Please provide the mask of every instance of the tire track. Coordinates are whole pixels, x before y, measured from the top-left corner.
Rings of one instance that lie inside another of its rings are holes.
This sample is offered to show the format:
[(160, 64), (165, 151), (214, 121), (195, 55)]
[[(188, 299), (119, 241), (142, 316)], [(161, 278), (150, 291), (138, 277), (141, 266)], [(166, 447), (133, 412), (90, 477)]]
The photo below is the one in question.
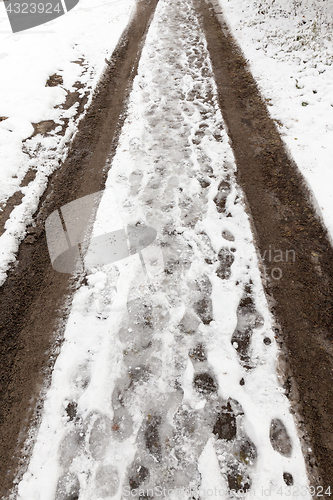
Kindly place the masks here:
[(126, 112), (126, 105), (136, 71), (145, 36), (158, 0), (138, 2), (137, 11), (115, 50), (109, 66), (101, 80), (91, 105), (79, 126), (66, 160), (51, 177), (26, 238), (21, 244), (17, 258), (17, 264), (8, 274), (8, 278), (0, 290), (1, 305), (0, 326), (0, 350), (1, 356), (0, 379), (0, 493), (6, 495), (12, 486), (13, 478), (19, 464), (24, 468), (29, 449), (22, 449), (31, 422), (38, 422), (42, 405), (39, 400), (40, 390), (51, 370), (61, 342), (61, 332), (55, 340), (54, 331), (66, 321), (65, 304), (69, 302), (76, 285), (68, 276), (57, 273), (51, 267), (45, 235), (45, 220), (52, 211), (78, 197), (93, 193), (104, 187), (106, 174), (105, 161), (111, 150), (115, 151), (120, 127)]
[[(326, 489), (331, 485), (333, 474), (333, 443), (332, 439), (333, 405), (333, 374), (331, 341), (332, 337), (333, 255), (326, 228), (316, 213), (316, 203), (297, 167), (287, 153), (274, 123), (271, 119), (242, 53), (230, 33), (221, 13), (221, 5), (214, 0), (207, 3), (197, 0), (196, 7), (207, 37), (207, 42), (217, 84), (220, 106), (228, 128), (238, 169), (237, 178), (247, 198), (251, 213), (256, 242), (263, 266), (262, 273), (266, 293), (272, 304), (272, 310), (282, 329), (279, 341), (284, 348), (284, 357), (289, 373), (286, 381), (293, 404), (301, 416), (299, 425), (308, 444), (303, 447), (313, 487), (320, 485)], [(282, 252), (285, 256), (288, 251), (294, 252), (295, 259), (282, 258), (278, 265), (282, 273), (280, 280), (272, 279), (271, 272), (273, 251)]]
[[(277, 353), (272, 320), (264, 297), (243, 194), (236, 182), (236, 167), (217, 99), (217, 93), (205, 38), (191, 0), (160, 1), (142, 55), (129, 106), (129, 110), (95, 224), (105, 223), (104, 210), (116, 200), (124, 227), (153, 227), (158, 233), (152, 248), (141, 251), (146, 265), (145, 272), (137, 255), (126, 262), (92, 268), (87, 273), (87, 283), (77, 292), (65, 335), (66, 341), (57, 362), (40, 432), (29, 469), (19, 487), (19, 500), (34, 498), (63, 500), (105, 498), (156, 498), (161, 488), (167, 498), (181, 500), (208, 497), (202, 491), (216, 484), (223, 498), (244, 498), (249, 491), (259, 499), (261, 488), (273, 488), (273, 498), (288, 482), (306, 488), (307, 480), (299, 440), (286, 398), (273, 369)], [(52, 450), (47, 450), (44, 445), (52, 434)], [(45, 477), (51, 478), (45, 490)], [(72, 351), (76, 355), (69, 364)], [(153, 271), (156, 260), (160, 266)]]

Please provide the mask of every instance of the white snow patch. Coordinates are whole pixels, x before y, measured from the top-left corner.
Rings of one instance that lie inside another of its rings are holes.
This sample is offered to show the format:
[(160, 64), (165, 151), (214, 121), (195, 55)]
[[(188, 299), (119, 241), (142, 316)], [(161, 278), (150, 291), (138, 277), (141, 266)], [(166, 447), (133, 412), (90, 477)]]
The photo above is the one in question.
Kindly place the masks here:
[[(0, 121), (0, 213), (7, 200), (17, 191), (24, 194), (21, 204), (14, 209), (7, 221), (4, 234), (0, 236), (0, 284), (4, 283), (9, 265), (15, 261), (19, 244), (25, 235), (25, 230), (38, 206), (39, 200), (46, 187), (48, 176), (59, 166), (59, 161), (64, 159), (70, 139), (75, 135), (80, 117), (73, 123), (77, 105), (73, 106), (65, 112), (56, 107), (65, 102), (67, 93), (76, 91), (74, 84), (79, 83), (85, 85), (79, 92), (81, 96), (89, 95), (88, 106), (93, 92), (105, 67), (105, 58), (109, 58), (128, 22), (137, 0), (119, 0), (107, 2), (100, 0), (92, 4), (89, 0), (80, 0), (79, 4), (67, 14), (41, 26), (15, 34), (11, 33), (8, 19), (3, 2), (0, 3), (0, 91), (2, 98), (0, 102), (0, 118), (8, 118)], [(70, 118), (65, 137), (56, 135), (56, 130), (45, 136), (39, 134), (29, 139), (34, 131), (33, 125), (43, 121), (51, 120), (60, 125), (64, 124), (64, 118)], [(46, 87), (47, 80), (52, 74), (57, 74), (63, 78), (63, 84), (53, 87)], [(25, 187), (19, 187), (28, 170), (36, 171), (36, 178)]]

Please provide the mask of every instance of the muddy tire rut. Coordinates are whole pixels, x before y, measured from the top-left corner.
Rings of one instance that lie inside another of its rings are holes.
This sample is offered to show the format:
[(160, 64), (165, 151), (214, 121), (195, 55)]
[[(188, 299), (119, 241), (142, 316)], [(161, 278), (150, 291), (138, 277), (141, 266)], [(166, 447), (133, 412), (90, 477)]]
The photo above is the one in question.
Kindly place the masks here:
[[(272, 309), (282, 329), (281, 341), (286, 349), (287, 362), (292, 374), (291, 378), (296, 384), (294, 392), (294, 403), (298, 405), (317, 460), (316, 466), (313, 457), (308, 456), (309, 472), (318, 466), (321, 483), (328, 488), (333, 476), (333, 439), (332, 435), (333, 409), (332, 317), (333, 313), (333, 253), (326, 230), (318, 217), (311, 199), (311, 195), (297, 167), (287, 154), (274, 122), (270, 117), (243, 55), (229, 31), (216, 2), (202, 2), (198, 0), (196, 4), (204, 26), (210, 55), (214, 70), (222, 113), (227, 125), (238, 169), (238, 180), (246, 196), (251, 215), (257, 248), (263, 264), (262, 274), (267, 295), (271, 298)], [(275, 266), (281, 269), (281, 279), (272, 279), (271, 271)], [(287, 251), (294, 251), (295, 258), (286, 258)], [(274, 255), (280, 255), (278, 264), (274, 264)]]
[(126, 105), (136, 71), (145, 37), (158, 0), (138, 1), (137, 11), (117, 46), (96, 91), (92, 104), (80, 124), (66, 160), (53, 175), (39, 205), (34, 224), (28, 230), (27, 238), (20, 246), (16, 266), (9, 272), (7, 280), (0, 290), (1, 311), (0, 328), (0, 352), (1, 356), (0, 379), (0, 493), (6, 495), (11, 487), (18, 461), (24, 461), (25, 457), (21, 457), (21, 450), (32, 418), (38, 418), (39, 410), (35, 412), (40, 390), (51, 370), (58, 347), (53, 335), (56, 328), (61, 328), (63, 312), (59, 313), (66, 300), (70, 300), (75, 285), (66, 274), (55, 273), (50, 262), (44, 228), (45, 219), (54, 210), (68, 202), (103, 189), (106, 174), (105, 169), (106, 158), (116, 146), (119, 133), (126, 111)]
[[(309, 435), (314, 454), (304, 451), (311, 479), (316, 485), (318, 469), (321, 483), (327, 488), (333, 475), (332, 439), (333, 403), (332, 364), (332, 329), (333, 253), (326, 233), (313, 208), (310, 195), (298, 170), (286, 153), (274, 123), (270, 118), (241, 52), (232, 38), (217, 6), (200, 0), (193, 1), (207, 40), (207, 47), (214, 71), (220, 107), (227, 126), (237, 164), (237, 179), (246, 196), (262, 267), (262, 277), (272, 310), (281, 328), (282, 335), (276, 330), (276, 338), (282, 345), (290, 375), (286, 385), (294, 405), (304, 420), (299, 427)], [(17, 266), (10, 271), (9, 276), (1, 291), (0, 345), (2, 361), (0, 372), (0, 442), (1, 446), (0, 491), (4, 496), (9, 491), (19, 462), (27, 458), (20, 452), (33, 418), (38, 420), (40, 410), (37, 406), (40, 390), (50, 373), (61, 342), (53, 333), (65, 326), (64, 303), (69, 303), (78, 283), (51, 269), (44, 230), (45, 219), (54, 210), (68, 202), (103, 189), (107, 173), (105, 165), (110, 165), (126, 115), (126, 106), (148, 28), (158, 1), (139, 1), (136, 14), (113, 55), (90, 108), (82, 121), (66, 161), (53, 176), (41, 202), (27, 241), (21, 244)], [(217, 386), (214, 377), (200, 369), (194, 380), (195, 391), (206, 396), (216, 414), (207, 428), (220, 439), (229, 442), (235, 437), (237, 408), (229, 400), (217, 409), (215, 402)], [(240, 364), (246, 371), (253, 368), (249, 348), (250, 335), (259, 322), (251, 296), (246, 290), (237, 310), (238, 323), (232, 341), (236, 346)], [(156, 414), (148, 420), (141, 437), (150, 454), (159, 461), (164, 453), (159, 444), (160, 415)], [(221, 280), (228, 280), (235, 256), (227, 247), (221, 249), (217, 256), (207, 254), (207, 264), (218, 260), (217, 275)], [(203, 325), (209, 325), (212, 320), (211, 306), (204, 285), (199, 285), (194, 310)], [(282, 421), (271, 422), (270, 438), (279, 453), (288, 457), (290, 448)], [(181, 216), (190, 229), (194, 227), (200, 210), (184, 192), (182, 196)], [(230, 180), (227, 175), (219, 184), (214, 202), (218, 213), (223, 214), (230, 191)], [(274, 251), (286, 252), (293, 250), (296, 259), (280, 258), (277, 267), (282, 270), (279, 279), (275, 279), (266, 271), (271, 269)], [(189, 356), (198, 367), (206, 362), (205, 346), (199, 342), (190, 346)], [(256, 460), (256, 450), (251, 442), (245, 439), (237, 445), (250, 462)], [(165, 272), (170, 277), (188, 262), (169, 256)], [(129, 482), (134, 486), (144, 481), (148, 470), (142, 465), (134, 470)], [(214, 175), (208, 169), (197, 174), (201, 189), (207, 189)], [(193, 148), (199, 145), (206, 132), (204, 123), (192, 137)], [(197, 328), (185, 314), (180, 327), (188, 334)], [(136, 171), (131, 178), (131, 194), (135, 194), (141, 181)], [(175, 447), (181, 456), (186, 436), (175, 437)], [(187, 93), (187, 106), (200, 96), (200, 88)], [(237, 473), (231, 467), (228, 478), (230, 489), (234, 489)], [(76, 408), (74, 403), (67, 411), (71, 421), (76, 419)], [(135, 377), (145, 379), (145, 373), (131, 374), (130, 386), (136, 383)], [(233, 234), (224, 230), (223, 238), (230, 244), (233, 240)], [(179, 411), (176, 418), (185, 421), (190, 416)], [(263, 344), (270, 345), (271, 339), (266, 337)], [(215, 131), (215, 140), (219, 141), (219, 132)], [(285, 482), (291, 481), (286, 471)]]

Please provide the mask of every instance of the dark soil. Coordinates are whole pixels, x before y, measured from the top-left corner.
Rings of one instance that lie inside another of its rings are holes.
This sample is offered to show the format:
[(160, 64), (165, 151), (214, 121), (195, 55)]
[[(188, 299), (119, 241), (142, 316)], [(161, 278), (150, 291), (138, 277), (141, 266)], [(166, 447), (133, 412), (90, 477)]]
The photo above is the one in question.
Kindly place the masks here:
[(314, 456), (304, 449), (311, 480), (315, 486), (317, 479), (315, 469), (319, 467), (319, 482), (326, 487), (332, 485), (333, 471), (333, 351), (332, 347), (333, 293), (333, 253), (327, 233), (311, 202), (311, 196), (297, 167), (288, 156), (274, 122), (270, 117), (243, 55), (231, 35), (221, 13), (221, 7), (211, 1), (196, 0), (196, 4), (205, 31), (218, 89), (220, 106), (227, 126), (238, 169), (238, 180), (246, 196), (259, 255), (262, 257), (262, 275), (267, 296), (282, 333), (277, 328), (277, 339), (282, 342), (282, 348), (292, 376), (288, 386), (295, 387), (291, 394), (301, 418), (300, 426), (309, 437)]
[(107, 172), (105, 167), (107, 156), (115, 150), (120, 130), (126, 114), (126, 107), (146, 34), (158, 0), (139, 0), (135, 15), (123, 35), (96, 90), (93, 102), (81, 123), (66, 160), (52, 177), (36, 213), (34, 225), (29, 230), (27, 237), (20, 247), (18, 255), (18, 265), (11, 270), (5, 284), (0, 290), (0, 353), (1, 357), (0, 372), (0, 495), (7, 498), (20, 464), (26, 462), (22, 453), (23, 444), (33, 419), (38, 419), (41, 406), (39, 401), (40, 391), (50, 373), (61, 340), (54, 339), (54, 331), (60, 331), (66, 315), (65, 305), (69, 303), (76, 284), (67, 275), (55, 272), (51, 266), (46, 241), (44, 226), (45, 219), (54, 210), (71, 201), (103, 189)]

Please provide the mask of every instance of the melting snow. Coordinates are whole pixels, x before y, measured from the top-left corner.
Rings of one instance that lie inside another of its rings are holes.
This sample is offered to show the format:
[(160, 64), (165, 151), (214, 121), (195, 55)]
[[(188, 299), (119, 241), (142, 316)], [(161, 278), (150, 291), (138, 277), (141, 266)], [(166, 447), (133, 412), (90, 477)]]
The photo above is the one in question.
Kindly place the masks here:
[(93, 266), (87, 252), (87, 283), (76, 292), (65, 333), (65, 341), (55, 365), (52, 382), (45, 401), (44, 413), (29, 467), (18, 487), (18, 500), (85, 500), (165, 497), (171, 499), (252, 498), (296, 496), (300, 490), (304, 498), (309, 498), (307, 477), (299, 439), (288, 401), (277, 377), (276, 364), (278, 352), (273, 321), (263, 292), (253, 238), (242, 192), (235, 180), (235, 162), (217, 100), (217, 93), (205, 40), (190, 0), (160, 0), (145, 44), (130, 100), (129, 112), (108, 177), (106, 189), (98, 209), (93, 232), (95, 236), (125, 227), (153, 227), (157, 232), (156, 239), (145, 249), (115, 263)]
[[(67, 94), (77, 90), (75, 83), (84, 85), (79, 92), (81, 97), (88, 95), (88, 106), (93, 92), (105, 66), (105, 59), (111, 55), (131, 15), (136, 0), (107, 1), (97, 0), (93, 4), (88, 0), (80, 0), (78, 6), (67, 14), (42, 26), (12, 35), (4, 4), (0, 2), (0, 90), (2, 98), (0, 104), (0, 211), (9, 198), (16, 192), (23, 193), (22, 201), (12, 212), (5, 226), (5, 231), (0, 237), (0, 285), (6, 278), (6, 272), (10, 264), (15, 261), (19, 243), (23, 239), (27, 225), (32, 222), (32, 217), (38, 206), (39, 200), (46, 187), (48, 178), (65, 157), (70, 140), (76, 132), (79, 118), (75, 119), (77, 103), (65, 110), (60, 107), (65, 101)], [(54, 123), (54, 130), (44, 135), (38, 128), (38, 124)], [(35, 177), (26, 187), (20, 187), (25, 175), (28, 171), (37, 173)], [(52, 86), (46, 86), (48, 80), (51, 75), (57, 75), (63, 82)], [(65, 135), (58, 133), (65, 125), (65, 119), (69, 120)], [(35, 129), (37, 134), (33, 135)]]

